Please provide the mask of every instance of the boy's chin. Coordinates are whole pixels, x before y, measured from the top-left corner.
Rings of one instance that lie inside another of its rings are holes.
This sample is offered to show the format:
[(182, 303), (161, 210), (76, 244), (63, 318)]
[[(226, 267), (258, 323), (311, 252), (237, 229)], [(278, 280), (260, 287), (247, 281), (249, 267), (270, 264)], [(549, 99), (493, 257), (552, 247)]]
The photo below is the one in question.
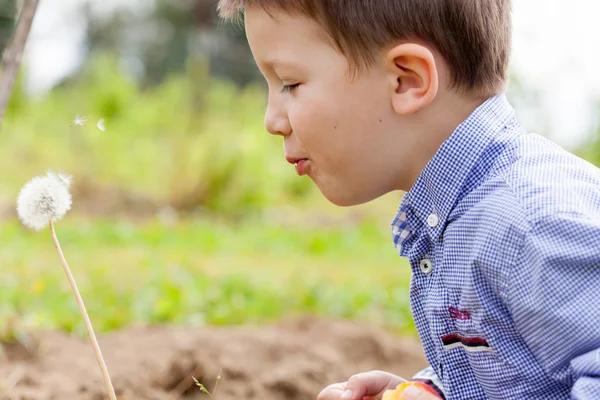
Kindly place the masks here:
[(337, 206), (342, 207), (348, 207), (357, 206), (368, 202), (374, 200), (379, 196), (369, 196), (364, 193), (357, 193), (350, 190), (342, 190), (338, 188), (324, 187), (317, 185), (319, 189), (323, 195), (328, 201)]

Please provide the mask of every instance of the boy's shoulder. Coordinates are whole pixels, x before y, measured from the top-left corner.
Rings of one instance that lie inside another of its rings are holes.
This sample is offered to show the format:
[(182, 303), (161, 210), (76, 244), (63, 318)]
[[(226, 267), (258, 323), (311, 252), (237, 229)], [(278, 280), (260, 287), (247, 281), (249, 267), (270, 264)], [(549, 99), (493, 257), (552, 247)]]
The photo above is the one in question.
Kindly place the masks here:
[(514, 136), (502, 145), (504, 149), (495, 161), (488, 178), (469, 197), (461, 207), (478, 220), (493, 220), (494, 232), (517, 233), (523, 238), (534, 227), (547, 220), (567, 215), (583, 220), (594, 219), (600, 221), (600, 168), (568, 151), (539, 134), (523, 133)]
[(525, 218), (534, 224), (547, 217), (559, 214), (585, 215), (600, 218), (600, 168), (564, 149), (555, 143), (537, 134), (525, 134), (518, 137), (515, 141), (510, 160), (501, 175), (504, 181), (525, 213)]
[[(546, 232), (550, 241), (560, 247), (560, 243), (565, 243), (565, 235), (576, 236), (589, 231), (591, 227), (600, 233), (600, 168), (567, 151), (540, 135), (524, 133), (516, 135), (512, 133), (495, 143), (503, 149), (493, 162), (493, 166), (479, 185), (458, 203), (450, 216), (450, 221), (455, 221), (454, 232), (460, 233), (454, 240), (463, 240), (466, 232), (471, 232), (466, 236), (476, 238), (471, 245), (476, 246), (479, 254), (490, 259), (514, 260), (528, 238), (540, 234), (540, 230)], [(503, 267), (501, 262), (497, 267)]]

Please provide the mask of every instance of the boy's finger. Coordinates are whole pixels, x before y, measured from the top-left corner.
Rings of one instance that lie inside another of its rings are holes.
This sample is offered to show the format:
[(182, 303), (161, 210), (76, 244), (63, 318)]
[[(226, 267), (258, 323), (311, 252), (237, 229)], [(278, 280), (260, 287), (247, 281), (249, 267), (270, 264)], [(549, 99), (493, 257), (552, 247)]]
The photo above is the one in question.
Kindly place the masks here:
[(346, 383), (346, 389), (340, 398), (342, 400), (361, 400), (365, 397), (369, 396), (374, 397), (378, 396), (388, 388), (394, 377), (393, 375), (382, 371), (371, 371), (367, 372), (361, 373), (352, 376)]

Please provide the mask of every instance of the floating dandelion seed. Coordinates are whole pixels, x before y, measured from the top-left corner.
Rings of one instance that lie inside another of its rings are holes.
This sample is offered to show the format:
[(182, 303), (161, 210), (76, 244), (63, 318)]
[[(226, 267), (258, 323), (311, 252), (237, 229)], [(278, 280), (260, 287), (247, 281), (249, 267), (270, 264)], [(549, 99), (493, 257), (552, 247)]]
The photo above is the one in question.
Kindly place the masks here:
[(49, 225), (53, 241), (62, 265), (72, 290), (92, 343), (93, 348), (104, 379), (105, 384), (111, 400), (117, 400), (113, 387), (89, 318), (75, 281), (71, 273), (57, 238), (55, 230), (54, 223), (63, 218), (72, 205), (72, 200), (70, 192), (71, 177), (61, 173), (49, 172), (44, 176), (35, 177), (24, 186), (18, 196), (17, 203), (18, 216), (25, 226), (37, 231)]
[(105, 130), (104, 119), (100, 119), (97, 124), (98, 129), (99, 129), (104, 132)]
[[(55, 176), (69, 188), (72, 181), (72, 180), (71, 176), (61, 173), (56, 173)], [(52, 172), (48, 172), (48, 174), (52, 174)]]
[(86, 123), (87, 119), (85, 116), (81, 117), (78, 115), (77, 114), (71, 126), (85, 126), (85, 121)]

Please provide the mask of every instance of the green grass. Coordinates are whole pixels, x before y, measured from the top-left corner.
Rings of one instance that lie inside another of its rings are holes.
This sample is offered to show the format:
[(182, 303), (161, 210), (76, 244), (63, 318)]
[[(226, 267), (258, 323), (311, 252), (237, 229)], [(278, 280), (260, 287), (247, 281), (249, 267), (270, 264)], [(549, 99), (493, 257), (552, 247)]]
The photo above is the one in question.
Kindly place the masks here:
[[(371, 220), (354, 227), (320, 228), (299, 228), (260, 224), (255, 221), (234, 225), (201, 219), (180, 222), (172, 226), (165, 226), (158, 219), (139, 224), (101, 220), (89, 221), (83, 217), (68, 217), (57, 224), (57, 235), (97, 332), (114, 330), (135, 324), (172, 323), (191, 326), (254, 323), (263, 323), (298, 314), (309, 314), (352, 319), (387, 327), (405, 333), (413, 330), (408, 301), (409, 266), (395, 254), (387, 226)], [(48, 231), (34, 232), (26, 230), (17, 220), (3, 224), (0, 234), (0, 262), (3, 272), (0, 276), (0, 321), (13, 321), (3, 336), (10, 336), (23, 330), (38, 329), (60, 329), (79, 334), (86, 332)]]

